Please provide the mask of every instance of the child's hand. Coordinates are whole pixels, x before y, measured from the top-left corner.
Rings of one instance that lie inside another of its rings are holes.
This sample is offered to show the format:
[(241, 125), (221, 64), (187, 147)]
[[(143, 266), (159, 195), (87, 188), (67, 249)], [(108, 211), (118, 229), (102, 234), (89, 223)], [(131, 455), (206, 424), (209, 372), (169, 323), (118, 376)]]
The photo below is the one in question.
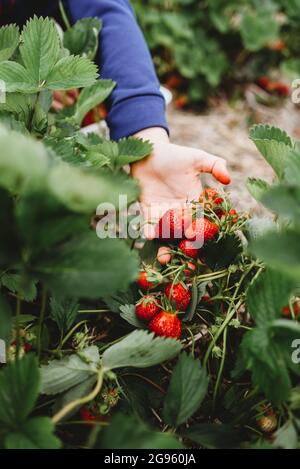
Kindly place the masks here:
[(74, 90), (62, 91), (55, 91), (53, 95), (52, 109), (57, 112), (65, 108), (65, 107), (73, 105), (77, 100), (79, 96), (79, 90), (77, 89), (72, 89)]
[[(185, 203), (186, 201), (198, 199), (201, 191), (201, 185), (199, 173), (210, 173), (214, 176), (216, 180), (223, 184), (230, 184), (230, 177), (226, 167), (226, 161), (220, 158), (201, 150), (177, 145), (170, 143), (169, 138), (165, 130), (161, 128), (151, 128), (140, 132), (135, 136), (152, 142), (154, 146), (152, 154), (145, 159), (132, 165), (132, 175), (140, 182), (142, 191), (141, 200), (146, 220), (154, 222), (162, 215), (161, 209), (167, 205), (167, 209), (179, 203)], [(150, 238), (153, 237), (154, 228), (153, 225), (149, 225), (146, 232), (146, 236)]]

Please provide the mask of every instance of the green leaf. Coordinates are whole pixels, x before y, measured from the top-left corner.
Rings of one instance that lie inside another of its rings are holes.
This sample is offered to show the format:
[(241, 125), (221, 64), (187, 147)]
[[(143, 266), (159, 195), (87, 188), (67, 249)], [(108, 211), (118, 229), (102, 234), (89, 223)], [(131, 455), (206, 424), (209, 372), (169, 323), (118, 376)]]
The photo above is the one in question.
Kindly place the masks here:
[(36, 282), (33, 280), (29, 280), (25, 278), (19, 274), (4, 273), (0, 280), (3, 286), (10, 290), (11, 292), (16, 293), (24, 300), (28, 302), (32, 302), (36, 299), (37, 293)]
[(0, 422), (12, 429), (18, 429), (25, 421), (31, 412), (38, 396), (40, 383), (38, 366), (36, 356), (29, 354), (20, 359), (10, 364), (4, 369), (0, 371)]
[(141, 320), (140, 321), (136, 315), (135, 310), (135, 305), (131, 304), (129, 305), (121, 305), (119, 308), (120, 312), (120, 316), (126, 321), (133, 326), (137, 328), (144, 329), (145, 325)]
[(21, 193), (31, 186), (41, 185), (47, 172), (48, 159), (44, 148), (42, 144), (33, 140), (33, 139), (15, 132), (10, 132), (0, 126), (0, 146), (3, 152), (0, 161), (0, 186), (8, 190), (13, 193)]
[(291, 218), (299, 221), (300, 213), (300, 187), (289, 187), (283, 184), (274, 186), (268, 191), (264, 194), (261, 201), (268, 208), (273, 211), (277, 214), (285, 218)]
[(260, 201), (264, 195), (270, 187), (270, 184), (265, 181), (261, 179), (252, 178), (248, 178), (246, 185), (248, 190), (252, 196), (255, 200)]
[(250, 137), (266, 160), (274, 170), (279, 179), (283, 179), (284, 176), (285, 166), (290, 157), (291, 152), (293, 149), (293, 144), (290, 138), (285, 132), (280, 129), (266, 125), (256, 125), (250, 131)]
[[(39, 317), (29, 314), (21, 314), (19, 318), (18, 319), (19, 324), (22, 325), (27, 325), (28, 323), (32, 323), (36, 321), (38, 318)], [(14, 322), (15, 324), (16, 322), (16, 317), (13, 318)]]
[(154, 333), (150, 333), (140, 330), (133, 332), (116, 344), (108, 348), (104, 353), (102, 358), (103, 366), (107, 369), (112, 369), (124, 367), (129, 367), (145, 368), (153, 366), (175, 357), (180, 351), (182, 347), (181, 343), (174, 339), (159, 337), (154, 337)]
[(0, 124), (4, 126), (7, 130), (16, 131), (25, 135), (29, 135), (29, 133), (26, 128), (24, 123), (16, 120), (14, 116), (11, 114), (4, 113), (0, 111)]
[(144, 141), (141, 139), (130, 137), (119, 140), (118, 145), (119, 152), (119, 156), (116, 161), (117, 167), (121, 167), (125, 165), (133, 163), (142, 159), (150, 154), (154, 146), (148, 141)]
[(58, 394), (68, 390), (81, 383), (91, 378), (96, 375), (100, 360), (98, 348), (95, 346), (90, 346), (79, 353), (68, 356), (60, 360), (52, 360), (46, 365), (41, 365), (41, 391), (43, 394), (52, 395)]
[(55, 294), (78, 298), (91, 298), (98, 299), (102, 296), (113, 294), (120, 290), (125, 290), (136, 278), (138, 270), (138, 257), (136, 252), (130, 250), (126, 243), (117, 239), (98, 239), (95, 233), (88, 231), (85, 235), (80, 236), (73, 239), (54, 250), (46, 256), (38, 258), (32, 268), (33, 274), (44, 280), (49, 287)]
[(95, 168), (93, 169), (98, 169), (106, 167), (112, 169), (111, 164), (110, 158), (98, 152), (96, 147), (91, 147), (87, 152), (86, 157), (85, 166)]
[(268, 269), (259, 275), (259, 276), (248, 288), (246, 301), (250, 312), (257, 324), (262, 326), (267, 325), (273, 320), (282, 316), (282, 308), (289, 303), (290, 298), (297, 286), (297, 282), (292, 280), (282, 272)]
[(59, 449), (61, 446), (61, 442), (54, 434), (54, 425), (48, 417), (36, 417), (29, 420), (17, 431), (9, 433), (5, 436), (4, 445), (6, 449)]
[(89, 87), (84, 88), (81, 92), (77, 101), (74, 109), (74, 113), (72, 117), (78, 125), (80, 125), (87, 113), (93, 109), (105, 100), (109, 96), (116, 85), (116, 82), (109, 80), (98, 80), (96, 83)]
[(280, 270), (289, 275), (294, 277), (299, 280), (300, 276), (300, 254), (299, 250), (300, 236), (300, 231), (290, 229), (282, 232), (275, 231), (267, 233), (267, 236), (260, 238), (251, 243), (251, 248), (254, 253), (271, 267)]
[[(94, 386), (97, 379), (97, 375), (95, 374), (89, 378), (82, 382), (76, 385), (71, 388), (66, 392), (58, 397), (55, 402), (53, 410), (55, 414), (56, 413), (71, 402), (77, 399), (80, 399), (85, 396), (89, 394)], [(69, 412), (67, 416), (68, 420), (73, 415), (79, 410), (80, 406), (74, 408), (73, 411)]]
[[(71, 212), (43, 188), (36, 191), (32, 190), (24, 195), (18, 202), (15, 213), (19, 238), (30, 250), (31, 254), (31, 258), (40, 258), (40, 256), (51, 255), (50, 250), (59, 243), (61, 244), (87, 231), (87, 217)], [(43, 219), (43, 223), (40, 223), (41, 219)]]
[(27, 22), (22, 32), (21, 39), (22, 43), (20, 47), (20, 53), (25, 67), (33, 83), (38, 87), (43, 86), (43, 83), (51, 73), (59, 57), (60, 46), (58, 34), (54, 21), (49, 18), (39, 18), (35, 17)]
[(81, 55), (87, 57), (91, 60), (94, 60), (98, 47), (99, 35), (102, 25), (101, 19), (94, 18), (84, 18), (76, 22), (72, 27), (65, 31), (63, 40), (65, 48), (67, 48), (72, 54), (77, 55)]
[(112, 449), (137, 449), (179, 449), (183, 447), (172, 434), (155, 432), (150, 430), (141, 422), (130, 416), (118, 413), (120, 414), (115, 415), (109, 427), (102, 432), (99, 437), (96, 444), (95, 448)]
[(300, 408), (300, 386), (297, 386), (292, 390), (289, 401), (290, 403), (290, 409), (293, 410), (299, 410)]
[(286, 449), (297, 449), (298, 447), (298, 440), (297, 431), (292, 421), (289, 421), (277, 430), (275, 434), (275, 438), (273, 442), (273, 446), (277, 448)]
[[(286, 364), (289, 369), (296, 375), (300, 376), (300, 370), (299, 363), (295, 360), (292, 359), (293, 352), (295, 351), (295, 347), (293, 347), (294, 342), (297, 344), (300, 336), (300, 324), (295, 321), (284, 319), (278, 319), (273, 321), (270, 327), (271, 333), (273, 334), (273, 338), (279, 345)], [(297, 356), (297, 349), (296, 354)]]
[(122, 139), (118, 143), (106, 140), (101, 143), (90, 148), (87, 157), (95, 166), (98, 158), (103, 162), (103, 157), (109, 160), (109, 166), (113, 169), (118, 169), (126, 165), (133, 163), (142, 159), (151, 153), (152, 149), (152, 145), (150, 142), (135, 138), (131, 137)]
[[(233, 264), (243, 251), (241, 240), (235, 235), (226, 235), (216, 242), (207, 243), (207, 244), (203, 249), (203, 256), (207, 264), (211, 269), (216, 270), (226, 268)], [(222, 252), (222, 256), (220, 256), (220, 252)]]
[(69, 209), (75, 212), (88, 214), (95, 212), (98, 206), (104, 202), (107, 211), (107, 204), (111, 204), (117, 206), (119, 202), (119, 194), (127, 196), (129, 204), (138, 198), (139, 190), (136, 182), (123, 175), (95, 174), (87, 172), (80, 168), (71, 166), (62, 162), (53, 166), (48, 175), (48, 181), (49, 189), (54, 196)]
[(5, 228), (0, 229), (0, 265), (3, 269), (1, 270), (6, 270), (8, 265), (11, 265), (11, 263), (16, 263), (20, 262), (20, 248), (19, 237), (17, 231), (14, 215), (14, 200), (7, 191), (0, 188), (0, 226)]
[(200, 362), (184, 352), (181, 354), (172, 374), (170, 383), (166, 397), (164, 401), (163, 416), (165, 422), (173, 427), (177, 427), (189, 419), (199, 408), (206, 394), (208, 386), (208, 378), (205, 369), (202, 369)]
[(268, 13), (263, 14), (260, 10), (254, 14), (247, 14), (242, 17), (241, 26), (241, 34), (245, 48), (250, 51), (257, 51), (264, 47), (267, 43), (274, 40), (278, 38), (279, 30), (279, 24), (277, 20), (273, 16)]
[(14, 23), (10, 25), (4, 26), (0, 28), (0, 62), (10, 59), (14, 52), (18, 46), (20, 38), (19, 29)]
[(115, 294), (110, 296), (106, 295), (102, 298), (104, 302), (107, 306), (112, 312), (120, 314), (120, 307), (123, 306), (127, 307), (125, 306), (131, 307), (135, 301), (135, 296), (133, 292), (131, 288), (123, 292), (119, 292)]
[(291, 391), (292, 385), (288, 370), (289, 362), (291, 362), (291, 355), (288, 363), (286, 360), (286, 347), (283, 349), (279, 342), (274, 339), (274, 334), (270, 328), (258, 327), (246, 333), (241, 344), (241, 350), (247, 369), (252, 372), (252, 382), (260, 391), (264, 393), (268, 400), (276, 405), (288, 399)]
[(297, 151), (293, 152), (290, 153), (288, 161), (286, 162), (285, 173), (285, 179), (288, 183), (292, 185), (299, 186), (300, 180), (300, 154), (298, 148)]
[(265, 235), (270, 231), (274, 231), (274, 228), (276, 228), (276, 226), (273, 220), (266, 218), (262, 218), (254, 217), (247, 221), (246, 225), (247, 233), (250, 239), (251, 240), (255, 240)]
[(71, 328), (75, 321), (78, 313), (79, 305), (77, 301), (73, 299), (60, 299), (52, 297), (50, 301), (51, 312), (50, 314), (51, 320), (55, 321), (59, 329), (63, 333), (67, 332)]
[(74, 88), (82, 88), (90, 86), (94, 84), (98, 76), (97, 71), (97, 66), (90, 61), (88, 59), (76, 56), (69, 56), (61, 59), (57, 62), (48, 76), (44, 87), (53, 90), (66, 90)]
[(33, 93), (37, 91), (37, 86), (32, 80), (27, 70), (20, 64), (16, 62), (10, 61), (2, 61), (0, 69), (0, 78), (5, 84), (5, 91), (9, 93), (10, 92), (14, 92)]
[(36, 97), (36, 95), (34, 94), (10, 93), (6, 93), (6, 100), (4, 104), (0, 104), (0, 111), (8, 112), (13, 114), (18, 121), (25, 126), (29, 126), (30, 121), (32, 116), (32, 111)]
[[(12, 314), (11, 309), (9, 304), (6, 300), (1, 294), (0, 297), (0, 338), (3, 340), (7, 340), (11, 332), (12, 324)], [(0, 280), (2, 281), (2, 276)]]
[(235, 429), (231, 426), (222, 424), (196, 424), (183, 434), (184, 437), (189, 439), (205, 448), (212, 449), (228, 449), (237, 448), (241, 440), (241, 436), (240, 431)]
[(87, 154), (85, 150), (77, 144), (75, 137), (71, 138), (63, 139), (51, 137), (46, 137), (43, 141), (45, 145), (49, 148), (63, 161), (75, 166), (79, 166), (90, 167), (89, 162), (87, 158)]
[(91, 160), (94, 165), (97, 163), (97, 159), (103, 162), (103, 157), (109, 160), (109, 165), (111, 169), (117, 168), (117, 162), (119, 155), (119, 151), (117, 143), (109, 140), (105, 140), (101, 143), (93, 146), (90, 150), (90, 154), (88, 154), (89, 159)]

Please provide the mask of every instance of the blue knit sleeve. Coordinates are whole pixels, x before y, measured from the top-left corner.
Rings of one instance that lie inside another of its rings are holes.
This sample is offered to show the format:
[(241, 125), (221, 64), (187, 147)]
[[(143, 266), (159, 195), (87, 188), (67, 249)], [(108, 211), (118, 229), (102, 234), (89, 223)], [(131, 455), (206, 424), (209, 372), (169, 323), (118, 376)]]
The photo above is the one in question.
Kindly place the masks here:
[(167, 129), (167, 123), (165, 117), (165, 104), (164, 99), (159, 89), (159, 83), (155, 72), (150, 54), (141, 31), (136, 21), (134, 13), (128, 0), (68, 0), (68, 8), (73, 22), (85, 17), (99, 17), (103, 22), (103, 27), (101, 35), (101, 45), (99, 55), (100, 78), (110, 78), (117, 82), (117, 86), (112, 95), (110, 109), (107, 120), (111, 134), (111, 138), (116, 140), (123, 137), (128, 136), (149, 127), (161, 127)]

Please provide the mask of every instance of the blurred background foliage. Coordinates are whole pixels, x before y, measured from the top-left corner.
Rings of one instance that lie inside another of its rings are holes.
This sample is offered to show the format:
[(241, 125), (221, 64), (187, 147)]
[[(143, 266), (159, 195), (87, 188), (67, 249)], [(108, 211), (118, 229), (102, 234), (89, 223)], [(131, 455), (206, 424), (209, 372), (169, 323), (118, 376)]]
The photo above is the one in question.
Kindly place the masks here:
[(205, 103), (208, 97), (216, 95), (221, 90), (229, 94), (246, 83), (256, 82), (263, 76), (275, 76), (288, 81), (300, 76), (300, 60), (298, 56), (300, 41), (300, 0), (142, 0), (132, 0), (140, 24), (150, 47), (160, 79), (176, 92), (178, 107), (183, 107), (187, 104), (198, 103)]

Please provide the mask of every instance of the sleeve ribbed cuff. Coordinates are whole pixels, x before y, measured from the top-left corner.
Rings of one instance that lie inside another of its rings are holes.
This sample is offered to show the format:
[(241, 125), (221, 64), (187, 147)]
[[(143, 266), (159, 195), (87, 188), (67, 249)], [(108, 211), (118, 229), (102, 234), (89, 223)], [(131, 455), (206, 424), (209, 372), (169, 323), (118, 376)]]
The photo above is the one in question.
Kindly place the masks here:
[(110, 137), (114, 140), (119, 140), (120, 138), (127, 137), (145, 129), (153, 127), (163, 127), (168, 133), (169, 131), (165, 115), (165, 102), (163, 97), (151, 95), (132, 97), (124, 100), (114, 105), (108, 115), (107, 121), (110, 131)]

